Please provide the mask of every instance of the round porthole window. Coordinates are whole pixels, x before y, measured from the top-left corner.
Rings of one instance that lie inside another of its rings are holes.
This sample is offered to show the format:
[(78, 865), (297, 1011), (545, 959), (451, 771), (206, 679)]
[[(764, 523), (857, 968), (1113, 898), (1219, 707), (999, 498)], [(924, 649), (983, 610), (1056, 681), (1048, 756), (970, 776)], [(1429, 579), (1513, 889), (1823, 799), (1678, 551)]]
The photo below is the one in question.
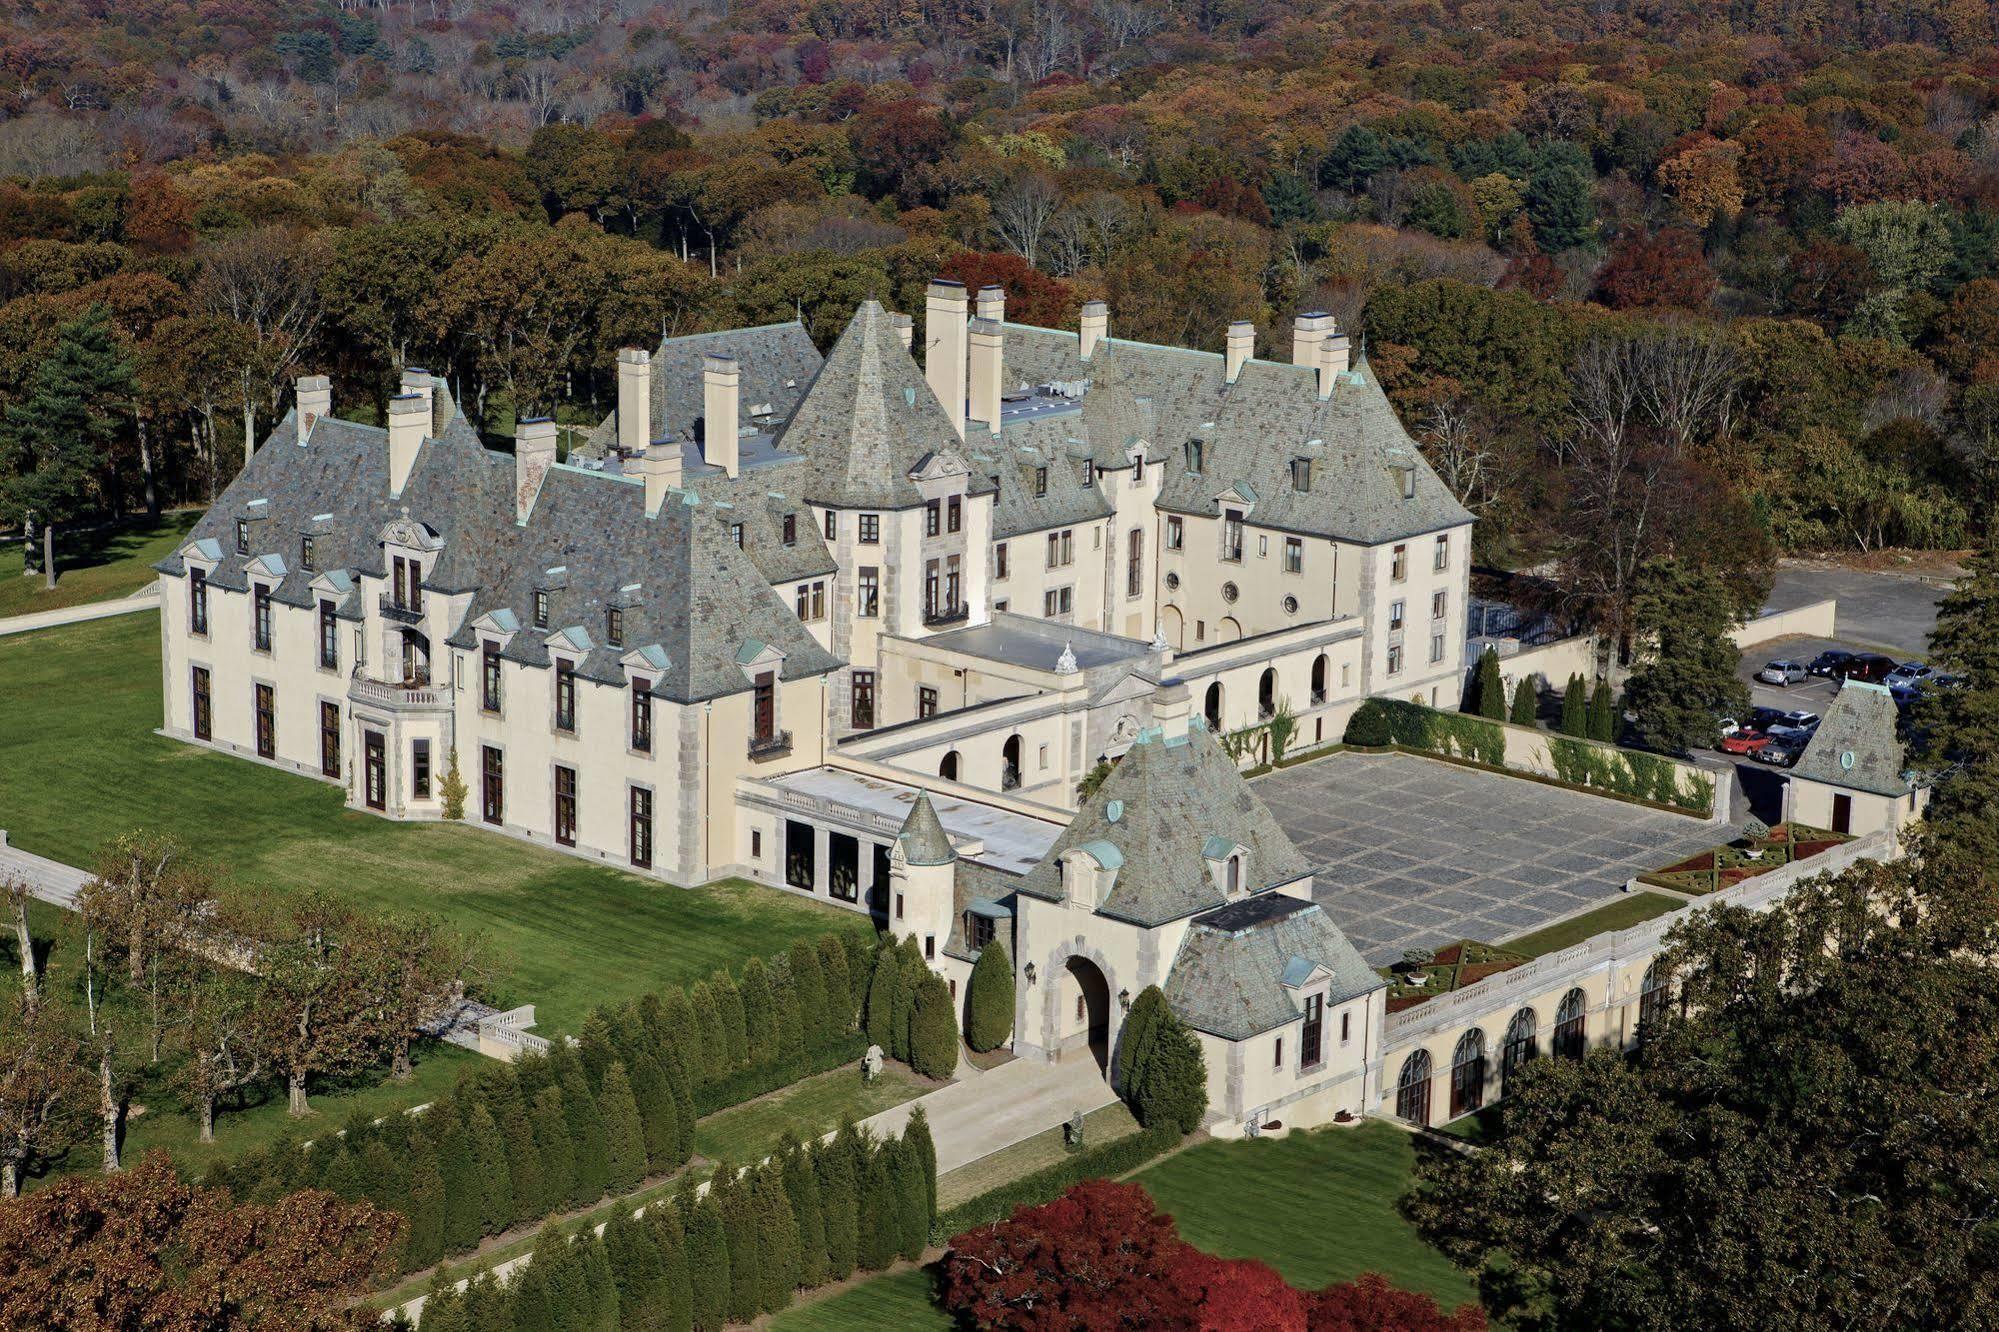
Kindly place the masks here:
[(1297, 597), (1287, 595), (1283, 600), (1283, 609), (1287, 614), (1294, 615), (1299, 611), (1299, 603)]
[(1237, 600), (1239, 593), (1236, 583), (1226, 581), (1221, 588), (1221, 594), (1224, 601), (1228, 603), (1233, 603)]
[(1117, 799), (1108, 802), (1105, 808), (1105, 814), (1108, 822), (1115, 823), (1119, 821), (1123, 812), (1123, 803)]
[(1849, 750), (1841, 752), (1840, 761), (1842, 769), (1848, 770), (1852, 769), (1856, 761), (1854, 753)]
[(1168, 572), (1165, 576), (1164, 580), (1165, 586), (1170, 592), (1178, 589), (1180, 585), (1180, 579), (1177, 573), (1172, 572)]

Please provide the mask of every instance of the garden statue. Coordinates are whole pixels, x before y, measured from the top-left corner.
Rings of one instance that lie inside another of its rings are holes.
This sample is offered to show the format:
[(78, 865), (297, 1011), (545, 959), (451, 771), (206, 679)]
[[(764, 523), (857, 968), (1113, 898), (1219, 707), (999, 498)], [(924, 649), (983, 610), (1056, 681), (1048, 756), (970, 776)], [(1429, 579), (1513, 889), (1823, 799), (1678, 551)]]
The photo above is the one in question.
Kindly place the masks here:
[(879, 1077), (883, 1066), (884, 1054), (879, 1045), (870, 1045), (865, 1053), (861, 1063), (861, 1069), (864, 1082), (871, 1083)]

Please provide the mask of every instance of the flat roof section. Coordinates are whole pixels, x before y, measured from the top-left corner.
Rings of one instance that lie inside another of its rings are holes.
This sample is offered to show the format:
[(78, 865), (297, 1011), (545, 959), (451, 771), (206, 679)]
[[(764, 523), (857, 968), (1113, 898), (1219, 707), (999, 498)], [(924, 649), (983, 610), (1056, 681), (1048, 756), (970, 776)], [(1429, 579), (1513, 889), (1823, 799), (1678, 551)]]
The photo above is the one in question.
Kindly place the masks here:
[(984, 852), (966, 859), (1012, 874), (1023, 874), (1040, 862), (1061, 832), (1061, 824), (919, 786), (832, 767), (819, 767), (768, 779), (760, 785), (788, 790), (864, 813), (887, 817), (899, 828), (912, 807), (919, 791), (927, 791), (933, 808), (947, 834), (957, 843), (977, 840), (984, 844)]
[(1726, 826), (1543, 784), (1407, 755), (1345, 753), (1271, 773), (1253, 786), (1314, 869), (1314, 895), (1372, 966), (1396, 963), (1407, 948), (1433, 948), (1465, 938), (1496, 944), (1620, 897), (1629, 879), (1730, 839), (1734, 832)]
[(1085, 670), (1148, 658), (1155, 652), (1150, 643), (1071, 625), (1002, 612), (995, 614), (987, 624), (969, 626), (926, 637), (922, 642), (942, 649), (1010, 666), (1046, 671), (1054, 671), (1065, 649), (1073, 652), (1078, 668)]

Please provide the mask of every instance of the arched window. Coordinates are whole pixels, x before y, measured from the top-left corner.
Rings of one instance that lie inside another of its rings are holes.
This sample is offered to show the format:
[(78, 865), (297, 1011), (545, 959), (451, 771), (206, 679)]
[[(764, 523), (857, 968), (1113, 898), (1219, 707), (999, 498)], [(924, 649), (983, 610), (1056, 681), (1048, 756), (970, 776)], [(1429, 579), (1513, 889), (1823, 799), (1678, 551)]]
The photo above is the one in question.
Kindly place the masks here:
[(1451, 1075), (1451, 1117), (1455, 1118), (1479, 1110), (1483, 1104), (1486, 1070), (1485, 1040), (1482, 1029), (1474, 1028), (1464, 1033), (1455, 1047)]
[(1507, 1094), (1510, 1082), (1516, 1070), (1538, 1057), (1538, 1018), (1533, 1008), (1523, 1008), (1514, 1015), (1507, 1028), (1502, 1049), (1501, 1086), (1502, 1095)]
[(1008, 738), (1003, 745), (1002, 756), (1001, 791), (1017, 789), (1022, 783), (1022, 738), (1016, 734)]
[(1267, 668), (1260, 677), (1258, 688), (1258, 712), (1259, 720), (1267, 720), (1274, 715), (1276, 708), (1276, 690), (1277, 678), (1274, 668)]
[(942, 759), (939, 769), (939, 776), (947, 780), (956, 781), (959, 775), (960, 756), (958, 751), (954, 750), (947, 753)]
[(1665, 1018), (1671, 998), (1672, 980), (1670, 969), (1655, 961), (1646, 970), (1642, 979), (1637, 1037), (1640, 1042), (1647, 1040), (1656, 1029), (1656, 1025)]
[(1242, 859), (1240, 855), (1231, 855), (1226, 862), (1226, 892), (1231, 898), (1242, 890)]
[(1430, 1056), (1426, 1050), (1418, 1049), (1404, 1061), (1398, 1080), (1396, 1102), (1396, 1115), (1408, 1122), (1420, 1126), (1427, 1126), (1430, 1118), (1429, 1108), (1431, 1068)]
[(1221, 682), (1217, 681), (1210, 684), (1206, 692), (1204, 704), (1204, 714), (1209, 730), (1218, 735), (1222, 729), (1222, 705), (1223, 699)]
[(1314, 706), (1325, 703), (1327, 696), (1327, 687), (1329, 664), (1329, 658), (1322, 653), (1315, 658), (1311, 670), (1311, 700)]
[(1573, 988), (1564, 996), (1557, 1011), (1551, 1051), (1556, 1057), (1578, 1059), (1582, 1058), (1586, 1043), (1587, 998), (1582, 988)]

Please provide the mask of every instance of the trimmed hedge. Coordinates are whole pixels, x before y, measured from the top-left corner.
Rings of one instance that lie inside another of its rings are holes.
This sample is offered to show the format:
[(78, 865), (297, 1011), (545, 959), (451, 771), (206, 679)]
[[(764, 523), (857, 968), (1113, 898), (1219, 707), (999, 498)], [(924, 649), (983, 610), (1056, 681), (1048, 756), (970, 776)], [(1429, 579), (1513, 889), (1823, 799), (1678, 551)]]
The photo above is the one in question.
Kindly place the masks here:
[(1379, 697), (1366, 699), (1352, 714), (1344, 736), (1346, 744), (1375, 748), (1393, 744), (1468, 759), (1496, 767), (1504, 767), (1505, 742), (1502, 727), (1490, 720), (1459, 713), (1448, 713), (1404, 701)]
[(736, 1106), (810, 1077), (860, 1061), (870, 1044), (863, 1033), (849, 1033), (832, 1044), (775, 1064), (741, 1070), (719, 1081), (703, 1085), (694, 1094), (695, 1115), (702, 1117)]
[(1687, 773), (1683, 781), (1679, 766), (1659, 756), (1582, 742), (1569, 737), (1549, 736), (1548, 745), (1551, 760), (1561, 780), (1663, 805), (1705, 813), (1713, 807), (1713, 779), (1697, 773)]
[(1038, 1205), (1052, 1200), (1083, 1179), (1114, 1178), (1137, 1169), (1178, 1145), (1184, 1137), (1173, 1124), (1160, 1124), (1101, 1147), (1086, 1150), (1046, 1168), (990, 1190), (938, 1214), (932, 1228), (932, 1242), (943, 1245), (959, 1234), (1004, 1218), (1017, 1207)]

